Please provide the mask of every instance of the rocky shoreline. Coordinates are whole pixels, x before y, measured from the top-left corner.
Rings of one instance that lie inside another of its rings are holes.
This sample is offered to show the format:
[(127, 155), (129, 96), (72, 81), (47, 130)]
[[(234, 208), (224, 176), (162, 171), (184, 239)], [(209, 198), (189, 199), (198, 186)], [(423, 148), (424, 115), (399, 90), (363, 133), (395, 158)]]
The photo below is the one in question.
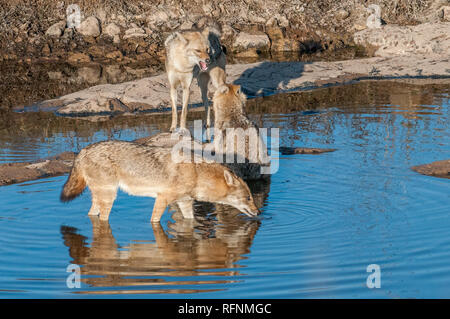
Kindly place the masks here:
[[(176, 30), (189, 29), (202, 17), (209, 17), (218, 21), (223, 31), (222, 41), (230, 53), (238, 57), (259, 57), (276, 56), (286, 52), (306, 53), (332, 51), (344, 48), (355, 48), (353, 55), (361, 53), (354, 38), (355, 33), (370, 27), (369, 21), (374, 15), (365, 0), (326, 0), (314, 1), (290, 0), (285, 2), (252, 0), (241, 2), (228, 0), (217, 3), (207, 3), (199, 0), (189, 1), (179, 0), (175, 1), (153, 0), (144, 2), (136, 0), (119, 0), (112, 3), (103, 0), (79, 1), (72, 4), (61, 1), (40, 0), (32, 1), (18, 0), (0, 4), (0, 61), (30, 63), (41, 61), (80, 63), (116, 62), (126, 64), (147, 61), (156, 65), (164, 62), (164, 52), (163, 43), (168, 34)], [(426, 23), (433, 23), (450, 21), (450, 7), (447, 0), (403, 0), (395, 3), (387, 0), (377, 0), (372, 3), (379, 5), (380, 11), (377, 17), (379, 24), (410, 26)]]

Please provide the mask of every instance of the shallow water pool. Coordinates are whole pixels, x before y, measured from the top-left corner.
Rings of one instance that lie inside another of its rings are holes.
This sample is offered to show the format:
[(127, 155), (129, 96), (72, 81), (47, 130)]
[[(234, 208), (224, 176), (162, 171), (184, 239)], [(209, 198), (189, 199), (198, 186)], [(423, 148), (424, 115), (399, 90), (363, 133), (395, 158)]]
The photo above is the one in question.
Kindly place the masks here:
[[(332, 148), (338, 151), (316, 155), (279, 156), (279, 171), (272, 176), (270, 184), (252, 186), (262, 207), (262, 214), (256, 220), (246, 217), (229, 208), (197, 204), (195, 223), (183, 220), (178, 212), (169, 209), (163, 216), (160, 227), (148, 223), (154, 199), (134, 197), (119, 192), (108, 223), (89, 218), (90, 196), (88, 191), (68, 205), (58, 202), (59, 194), (67, 175), (0, 187), (0, 298), (84, 298), (89, 297), (172, 298), (450, 298), (450, 180), (419, 175), (409, 168), (414, 165), (450, 158), (450, 85), (418, 85), (389, 82), (368, 82), (344, 86), (250, 100), (248, 108), (251, 117), (261, 127), (280, 127), (281, 145)], [(45, 118), (34, 124), (35, 134), (26, 134), (15, 125), (10, 135), (0, 138), (0, 162), (31, 160), (67, 150), (78, 150), (92, 142), (110, 138), (130, 140), (165, 130), (170, 126), (170, 116), (162, 116), (157, 120), (129, 120), (94, 123), (82, 120)], [(381, 273), (381, 288), (367, 288), (367, 266), (377, 264)], [(69, 288), (67, 281), (71, 265), (80, 266), (81, 288)], [(193, 112), (190, 116), (191, 122), (202, 116)]]

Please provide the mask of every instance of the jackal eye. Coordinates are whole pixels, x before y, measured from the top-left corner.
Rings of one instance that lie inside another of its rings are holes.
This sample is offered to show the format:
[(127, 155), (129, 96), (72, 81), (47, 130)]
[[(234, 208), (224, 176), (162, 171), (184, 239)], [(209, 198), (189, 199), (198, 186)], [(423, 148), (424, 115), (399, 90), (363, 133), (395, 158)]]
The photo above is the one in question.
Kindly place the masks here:
[(249, 195), (247, 198), (247, 201), (250, 201), (251, 199), (251, 197)]

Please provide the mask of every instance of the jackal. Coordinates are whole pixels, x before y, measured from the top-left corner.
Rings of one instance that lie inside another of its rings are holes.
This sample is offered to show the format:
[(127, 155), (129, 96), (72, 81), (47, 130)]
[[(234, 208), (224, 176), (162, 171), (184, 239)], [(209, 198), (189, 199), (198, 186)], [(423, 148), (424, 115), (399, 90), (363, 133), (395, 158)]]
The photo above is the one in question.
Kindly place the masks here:
[(172, 203), (177, 203), (185, 218), (193, 218), (193, 200), (231, 205), (249, 216), (254, 216), (259, 213), (249, 188), (246, 183), (229, 169), (220, 164), (203, 162), (177, 163), (172, 160), (171, 150), (167, 148), (151, 147), (131, 142), (117, 141), (107, 141), (93, 144), (83, 149), (76, 158), (69, 177), (63, 188), (60, 199), (65, 202), (73, 199), (82, 193), (86, 186), (90, 189), (92, 197), (92, 205), (88, 215), (100, 215), (100, 220), (108, 220), (112, 206), (119, 188), (131, 195), (152, 197), (156, 198), (150, 222), (159, 222), (161, 217), (167, 206)]
[(202, 28), (196, 27), (190, 30), (186, 30), (174, 32), (165, 40), (166, 58), (165, 64), (170, 86), (170, 93), (172, 105), (172, 115), (171, 132), (175, 131), (177, 127), (177, 87), (181, 85), (183, 91), (182, 102), (182, 110), (180, 124), (180, 129), (186, 129), (187, 106), (189, 102), (190, 88), (193, 78), (196, 77), (201, 91), (202, 99), (206, 112), (206, 125), (209, 129), (211, 122), (211, 112), (208, 103), (208, 84), (212, 78), (212, 84), (217, 88), (223, 81), (222, 77), (223, 73), (218, 72), (220, 68), (224, 72), (226, 63), (225, 49), (220, 43), (220, 38), (221, 34), (220, 27), (216, 22), (207, 19)]
[(266, 146), (260, 135), (259, 129), (248, 117), (245, 110), (246, 98), (239, 85), (229, 84), (223, 84), (215, 92), (213, 98), (214, 120), (214, 145), (216, 152), (222, 149), (227, 155), (231, 154), (234, 160), (225, 160), (225, 165), (231, 169), (239, 176), (247, 180), (255, 180), (263, 178), (270, 178), (269, 174), (261, 174), (261, 165), (270, 165)]

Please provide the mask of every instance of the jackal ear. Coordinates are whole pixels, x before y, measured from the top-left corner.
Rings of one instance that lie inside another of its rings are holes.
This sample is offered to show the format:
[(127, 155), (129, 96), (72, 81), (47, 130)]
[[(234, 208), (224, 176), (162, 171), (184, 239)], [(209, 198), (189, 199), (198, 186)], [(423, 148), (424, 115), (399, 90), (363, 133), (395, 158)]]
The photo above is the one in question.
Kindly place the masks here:
[(228, 93), (229, 89), (230, 88), (226, 85), (222, 85), (216, 90), (221, 94), (223, 94)]
[(210, 32), (210, 31), (209, 27), (206, 27), (202, 32), (203, 36), (207, 38), (208, 40)]
[(239, 95), (241, 92), (241, 86), (239, 85), (233, 85), (233, 89), (236, 94)]
[(188, 41), (186, 39), (183, 35), (183, 34), (179, 32), (175, 32), (175, 36), (184, 44), (187, 44)]
[(228, 186), (236, 186), (237, 182), (233, 176), (228, 170), (224, 170), (224, 177), (226, 182)]

